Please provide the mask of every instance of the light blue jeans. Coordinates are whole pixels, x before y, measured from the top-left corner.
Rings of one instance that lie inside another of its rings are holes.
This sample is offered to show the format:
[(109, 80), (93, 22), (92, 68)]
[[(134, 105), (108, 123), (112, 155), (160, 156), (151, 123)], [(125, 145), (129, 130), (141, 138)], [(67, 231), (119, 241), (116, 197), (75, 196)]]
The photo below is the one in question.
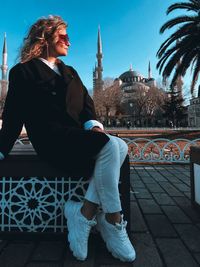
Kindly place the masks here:
[(112, 213), (121, 211), (121, 203), (119, 193), (119, 188), (118, 188), (120, 173), (120, 168), (125, 159), (128, 152), (128, 147), (126, 143), (121, 139), (117, 137), (108, 134), (110, 139), (97, 155), (96, 160), (94, 171), (89, 183), (89, 185), (85, 197), (87, 200), (97, 204), (101, 206), (102, 210), (106, 213)]

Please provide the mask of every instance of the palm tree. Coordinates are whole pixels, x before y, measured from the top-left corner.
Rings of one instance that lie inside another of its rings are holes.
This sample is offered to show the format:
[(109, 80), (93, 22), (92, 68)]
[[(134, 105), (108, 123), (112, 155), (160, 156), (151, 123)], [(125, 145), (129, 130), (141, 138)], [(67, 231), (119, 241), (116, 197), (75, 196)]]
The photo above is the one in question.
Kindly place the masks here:
[(160, 32), (161, 34), (165, 32), (165, 30), (169, 29), (175, 26), (178, 26), (174, 33), (162, 43), (157, 53), (159, 60), (157, 64), (157, 68), (162, 75), (163, 79), (166, 80), (173, 72), (173, 76), (171, 82), (171, 86), (175, 86), (178, 77), (185, 75), (187, 70), (191, 67), (192, 76), (191, 87), (191, 93), (194, 98), (194, 88), (199, 76), (200, 68), (200, 0), (188, 0), (187, 2), (183, 2), (175, 3), (169, 6), (167, 10), (167, 15), (173, 11), (179, 9), (183, 9), (189, 12), (191, 11), (192, 13), (184, 15), (179, 16), (168, 21), (161, 27)]

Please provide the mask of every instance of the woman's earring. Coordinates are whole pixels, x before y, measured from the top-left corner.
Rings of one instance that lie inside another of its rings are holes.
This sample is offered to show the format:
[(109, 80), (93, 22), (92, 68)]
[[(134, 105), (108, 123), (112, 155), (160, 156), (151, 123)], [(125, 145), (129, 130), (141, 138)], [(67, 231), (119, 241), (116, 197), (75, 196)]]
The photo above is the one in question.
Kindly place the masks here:
[(46, 51), (47, 55), (46, 55), (48, 59), (49, 55), (49, 47), (47, 42), (46, 45)]

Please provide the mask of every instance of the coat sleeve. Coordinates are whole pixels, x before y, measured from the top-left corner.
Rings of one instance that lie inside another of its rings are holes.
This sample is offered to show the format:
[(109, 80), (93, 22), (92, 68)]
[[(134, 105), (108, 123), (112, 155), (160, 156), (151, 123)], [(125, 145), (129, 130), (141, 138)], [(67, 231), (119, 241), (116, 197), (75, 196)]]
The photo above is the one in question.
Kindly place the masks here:
[(9, 153), (13, 146), (16, 140), (20, 134), (23, 126), (23, 111), (22, 106), (23, 98), (22, 87), (23, 81), (22, 72), (18, 65), (15, 66), (15, 67), (10, 70), (9, 77), (9, 85), (4, 107), (2, 115), (2, 127), (0, 131), (0, 153), (1, 151), (5, 157)]

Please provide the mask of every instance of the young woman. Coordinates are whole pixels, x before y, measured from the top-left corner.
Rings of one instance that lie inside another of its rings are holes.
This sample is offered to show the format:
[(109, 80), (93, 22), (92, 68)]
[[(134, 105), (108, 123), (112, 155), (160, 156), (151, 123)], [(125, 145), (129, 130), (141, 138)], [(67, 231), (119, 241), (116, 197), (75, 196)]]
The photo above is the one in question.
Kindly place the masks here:
[[(96, 225), (113, 256), (123, 261), (133, 261), (135, 257), (135, 251), (127, 235), (126, 228), (126, 222), (121, 214), (121, 205), (118, 188), (120, 168), (127, 154), (127, 144), (119, 138), (110, 135), (105, 132), (101, 123), (97, 121), (93, 102), (77, 73), (72, 67), (64, 64), (58, 57), (67, 55), (70, 44), (66, 31), (67, 25), (60, 16), (50, 16), (40, 19), (32, 25), (22, 47), (20, 55), (20, 62), (10, 70), (9, 79), (9, 88), (2, 117), (3, 121), (2, 128), (0, 132), (0, 156), (2, 160), (7, 156), (19, 134), (24, 123), (29, 139), (39, 156), (54, 165), (64, 169), (71, 175), (77, 175), (77, 165), (80, 173), (87, 174), (90, 179), (89, 186), (83, 203), (68, 201), (65, 205), (64, 212), (67, 219), (68, 235), (71, 250), (76, 258), (80, 260), (86, 260), (88, 249), (88, 239), (91, 228)], [(97, 213), (97, 209), (100, 204), (102, 211)]]

